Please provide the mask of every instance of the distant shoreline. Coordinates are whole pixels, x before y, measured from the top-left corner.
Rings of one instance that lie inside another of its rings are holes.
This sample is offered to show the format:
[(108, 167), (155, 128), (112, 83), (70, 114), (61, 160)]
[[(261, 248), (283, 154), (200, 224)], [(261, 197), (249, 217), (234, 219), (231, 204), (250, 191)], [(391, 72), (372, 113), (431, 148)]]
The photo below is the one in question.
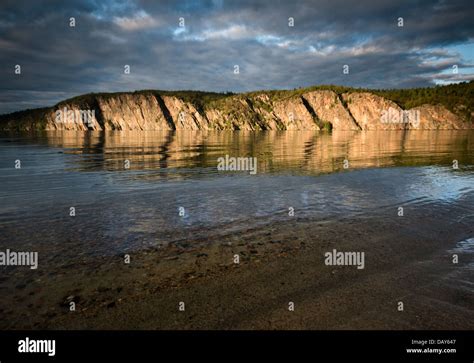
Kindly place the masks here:
[(189, 91), (157, 91), (149, 90), (129, 92), (87, 94), (63, 101), (52, 107), (21, 111), (0, 116), (0, 130), (30, 131), (35, 130), (141, 130), (247, 130), (251, 131), (268, 130), (405, 130), (474, 129), (474, 105), (470, 95), (474, 86), (472, 82), (429, 88), (398, 90), (368, 90), (337, 86), (319, 86), (290, 90), (259, 91), (238, 94)]

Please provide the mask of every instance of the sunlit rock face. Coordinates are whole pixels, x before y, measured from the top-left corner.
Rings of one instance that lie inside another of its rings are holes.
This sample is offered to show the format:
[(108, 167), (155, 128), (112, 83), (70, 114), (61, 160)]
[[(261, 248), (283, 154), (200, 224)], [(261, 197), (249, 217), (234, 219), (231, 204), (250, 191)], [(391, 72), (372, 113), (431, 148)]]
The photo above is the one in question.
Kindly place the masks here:
[(330, 90), (315, 90), (317, 91), (298, 92), (277, 96), (271, 92), (264, 92), (223, 96), (210, 102), (204, 102), (204, 95), (198, 92), (191, 101), (177, 95), (161, 94), (155, 91), (145, 92), (109, 94), (91, 94), (64, 101), (51, 108), (31, 110), (0, 116), (0, 130), (76, 130), (80, 131), (97, 130), (241, 130), (249, 131), (268, 130), (337, 130), (346, 131), (369, 130), (404, 130), (469, 129), (474, 127), (471, 123), (440, 105), (424, 105), (407, 110), (403, 109), (393, 101), (369, 92), (350, 92), (339, 94)]
[(97, 102), (102, 118), (102, 125), (105, 130), (168, 130), (173, 129), (173, 125), (169, 121), (163, 112), (158, 100), (154, 95), (142, 94), (137, 95), (127, 94), (110, 97), (98, 97)]
[(245, 130), (249, 131), (254, 130), (261, 130), (268, 129), (268, 125), (262, 117), (254, 107), (251, 99), (239, 96), (235, 96), (220, 100), (216, 103), (209, 106), (204, 110), (204, 115), (209, 125), (209, 129), (226, 130)]
[(334, 130), (359, 130), (360, 128), (355, 121), (348, 110), (344, 106), (339, 97), (335, 92), (328, 90), (321, 91), (317, 91), (305, 93), (303, 96), (308, 102), (313, 109), (319, 120), (323, 122), (329, 122)]
[(274, 105), (274, 110), (275, 114), (281, 121), (285, 130), (319, 130), (320, 128), (316, 121), (314, 116), (307, 106), (307, 105), (301, 97), (293, 97), (288, 99), (276, 102)]
[(444, 107), (439, 105), (424, 105), (410, 109), (413, 111), (417, 111), (419, 116), (419, 125), (412, 125), (411, 129), (420, 129), (424, 130), (439, 129), (465, 129), (467, 125), (454, 114), (448, 110)]
[(406, 123), (398, 122), (392, 118), (392, 119), (384, 123), (383, 115), (391, 110), (393, 114), (400, 113), (401, 109), (397, 104), (380, 96), (366, 92), (360, 93), (346, 93), (341, 96), (348, 110), (362, 130), (402, 130), (407, 128)]
[(173, 124), (175, 129), (196, 130), (205, 130), (209, 129), (209, 122), (204, 116), (199, 113), (193, 104), (183, 101), (177, 97), (163, 96), (162, 112), (168, 113), (172, 124)]
[(94, 109), (73, 103), (66, 103), (49, 112), (45, 116), (47, 125), (45, 129), (54, 130), (102, 130), (102, 126), (98, 120)]

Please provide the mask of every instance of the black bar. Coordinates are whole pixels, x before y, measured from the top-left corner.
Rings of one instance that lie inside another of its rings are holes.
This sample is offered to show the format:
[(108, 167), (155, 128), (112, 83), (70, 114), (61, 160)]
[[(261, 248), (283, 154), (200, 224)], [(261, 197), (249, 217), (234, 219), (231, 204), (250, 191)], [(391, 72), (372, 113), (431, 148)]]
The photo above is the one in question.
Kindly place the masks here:
[[(102, 360), (197, 360), (201, 359), (212, 360), (248, 359), (265, 360), (356, 360), (429, 361), (461, 361), (472, 362), (474, 358), (474, 335), (472, 331), (0, 331), (0, 361), (4, 363), (9, 361), (38, 359), (46, 361), (89, 360), (93, 359)], [(46, 353), (18, 353), (19, 341), (27, 337), (31, 340), (55, 339), (55, 355), (51, 357)], [(407, 353), (407, 349), (456, 349), (456, 353)], [(424, 346), (413, 344), (413, 340), (427, 342)]]

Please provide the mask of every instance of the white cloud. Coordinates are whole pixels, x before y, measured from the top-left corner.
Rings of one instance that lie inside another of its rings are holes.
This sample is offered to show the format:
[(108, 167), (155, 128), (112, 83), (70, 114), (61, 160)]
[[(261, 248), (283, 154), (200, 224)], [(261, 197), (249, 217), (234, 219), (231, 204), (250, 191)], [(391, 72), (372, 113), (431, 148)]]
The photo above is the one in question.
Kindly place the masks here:
[(139, 12), (135, 14), (131, 17), (114, 17), (114, 23), (124, 30), (129, 31), (133, 31), (151, 28), (158, 26), (158, 21), (150, 16), (150, 15), (143, 11), (139, 11)]
[(182, 40), (201, 41), (221, 39), (235, 40), (244, 39), (255, 37), (259, 33), (255, 30), (249, 30), (246, 26), (242, 25), (232, 25), (228, 27), (220, 29), (210, 28), (206, 29), (199, 33), (192, 34), (181, 32), (180, 31), (177, 35), (175, 31), (173, 35), (178, 36), (178, 39)]

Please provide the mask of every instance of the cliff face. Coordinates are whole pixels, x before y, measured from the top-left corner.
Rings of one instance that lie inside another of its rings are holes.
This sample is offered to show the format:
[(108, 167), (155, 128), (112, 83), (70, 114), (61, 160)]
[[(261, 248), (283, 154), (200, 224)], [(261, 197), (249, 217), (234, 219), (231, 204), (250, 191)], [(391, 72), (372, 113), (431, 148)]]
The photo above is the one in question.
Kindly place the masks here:
[(463, 119), (440, 105), (424, 105), (408, 110), (403, 110), (394, 102), (369, 92), (354, 92), (338, 94), (330, 90), (318, 90), (292, 94), (278, 98), (264, 92), (250, 94), (226, 95), (205, 103), (170, 94), (151, 91), (147, 92), (94, 95), (88, 95), (62, 102), (52, 108), (28, 111), (0, 116), (0, 130), (31, 130), (35, 129), (58, 130), (302, 130), (319, 130), (323, 129), (346, 130), (395, 130), (418, 129), (463, 129), (474, 128), (472, 123)]
[(332, 91), (317, 91), (306, 93), (302, 96), (312, 108), (319, 119), (323, 122), (329, 122), (334, 130), (359, 130), (360, 126), (351, 114), (349, 110), (345, 107), (339, 95)]
[(383, 122), (382, 117), (385, 111), (387, 113), (391, 112), (393, 116), (400, 113), (401, 109), (396, 103), (376, 95), (363, 92), (365, 93), (357, 93), (343, 94), (342, 97), (349, 111), (362, 130), (397, 130), (406, 129), (407, 123), (397, 122), (394, 119)]
[(420, 119), (420, 123), (418, 127), (412, 127), (415, 129), (422, 129), (426, 130), (435, 129), (465, 129), (467, 124), (454, 114), (445, 108), (441, 106), (437, 105), (423, 105), (412, 109), (415, 111), (419, 111)]
[(169, 116), (163, 113), (163, 109), (161, 105), (162, 101), (153, 95), (141, 95), (124, 94), (114, 97), (97, 97), (97, 105), (100, 112), (98, 129), (113, 130), (168, 130), (174, 128)]

